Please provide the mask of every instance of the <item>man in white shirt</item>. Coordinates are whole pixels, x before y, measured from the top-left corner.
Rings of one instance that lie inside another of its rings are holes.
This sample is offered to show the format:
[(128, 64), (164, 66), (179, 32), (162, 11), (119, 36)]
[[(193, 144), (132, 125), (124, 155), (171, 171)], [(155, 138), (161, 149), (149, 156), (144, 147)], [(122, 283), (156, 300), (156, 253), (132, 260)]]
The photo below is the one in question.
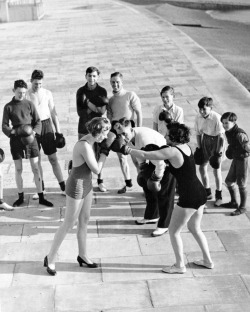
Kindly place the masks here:
[[(33, 70), (31, 77), (31, 87), (27, 93), (27, 98), (34, 103), (41, 120), (42, 124), (42, 128), (41, 135), (37, 137), (38, 144), (40, 149), (42, 147), (45, 154), (47, 155), (50, 162), (55, 176), (60, 186), (62, 195), (65, 195), (65, 183), (59, 162), (58, 163), (55, 135), (61, 135), (59, 121), (55, 107), (51, 91), (48, 90), (42, 87), (43, 84), (44, 74), (41, 70)], [(44, 192), (44, 187), (43, 170), (41, 164), (41, 156), (39, 156), (39, 167), (40, 173), (42, 180), (43, 190)], [(38, 199), (37, 194), (33, 195), (33, 199)], [(53, 125), (55, 129), (55, 134), (54, 132)]]
[(207, 194), (207, 199), (210, 200), (213, 198), (211, 191), (208, 172), (208, 163), (212, 166), (215, 179), (216, 188), (215, 195), (215, 199), (214, 206), (219, 207), (222, 203), (222, 181), (221, 164), (223, 159), (225, 138), (224, 133), (225, 131), (221, 122), (221, 115), (211, 109), (213, 109), (213, 102), (212, 98), (208, 97), (202, 97), (198, 103), (199, 113), (195, 119), (194, 131), (195, 130), (197, 142), (197, 148), (194, 154), (195, 158), (198, 153), (202, 155), (198, 163), (196, 162), (199, 166), (200, 173), (202, 182), (206, 190)]
[(171, 119), (172, 121), (176, 121), (180, 123), (184, 123), (184, 118), (183, 109), (175, 104), (174, 101), (174, 90), (171, 86), (166, 86), (161, 90), (160, 94), (162, 99), (162, 104), (158, 106), (157, 105), (153, 111), (153, 129), (157, 131), (163, 135), (165, 138), (165, 136), (167, 132), (167, 124), (170, 121), (165, 119)]
[[(108, 117), (112, 122), (113, 127), (117, 122), (117, 121), (124, 117), (129, 120), (134, 120), (136, 115), (136, 121), (137, 127), (142, 127), (142, 116), (141, 103), (139, 97), (132, 91), (128, 91), (123, 88), (123, 76), (120, 72), (116, 72), (111, 74), (110, 81), (113, 92), (113, 96), (110, 98), (108, 108)], [(132, 181), (130, 175), (129, 167), (126, 155), (122, 155), (121, 153), (117, 153), (119, 160), (121, 168), (125, 181), (125, 185), (122, 189), (118, 190), (119, 194), (125, 193), (128, 187), (132, 187)], [(136, 167), (137, 166), (136, 161), (132, 158), (133, 161)]]
[[(170, 172), (168, 167), (163, 160), (151, 161), (147, 163), (141, 159), (137, 158), (139, 170), (137, 179), (138, 183), (143, 189), (146, 201), (146, 207), (143, 219), (139, 219), (135, 222), (140, 225), (151, 223), (155, 223), (158, 221), (156, 230), (152, 232), (152, 237), (160, 236), (167, 232), (174, 206), (174, 199), (176, 183), (176, 180)], [(124, 118), (119, 121), (120, 125), (117, 126), (116, 130), (123, 138), (126, 143), (130, 142), (134, 145), (136, 149), (148, 148), (153, 145), (155, 149), (158, 149), (166, 144), (166, 139), (159, 133), (152, 129), (145, 127), (136, 127), (132, 128), (130, 121)], [(155, 183), (160, 183), (160, 188), (156, 190)]]

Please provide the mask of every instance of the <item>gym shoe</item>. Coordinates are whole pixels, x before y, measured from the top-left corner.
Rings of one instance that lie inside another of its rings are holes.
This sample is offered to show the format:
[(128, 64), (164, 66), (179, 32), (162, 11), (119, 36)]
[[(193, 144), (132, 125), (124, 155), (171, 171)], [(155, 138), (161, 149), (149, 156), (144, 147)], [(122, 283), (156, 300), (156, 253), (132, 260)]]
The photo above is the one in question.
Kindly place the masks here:
[(168, 228), (161, 228), (157, 227), (156, 230), (153, 231), (151, 235), (153, 237), (161, 236), (161, 235), (165, 234), (168, 230)]
[(198, 266), (202, 266), (208, 268), (208, 269), (212, 269), (214, 268), (214, 264), (213, 262), (209, 263), (207, 263), (203, 260), (197, 260), (193, 261), (194, 264)]
[(127, 190), (125, 185), (123, 188), (119, 189), (117, 193), (120, 194), (126, 193)]
[(0, 209), (2, 209), (6, 211), (13, 211), (14, 209), (15, 208), (11, 206), (4, 202), (0, 204)]
[(65, 191), (61, 191), (61, 195), (66, 196), (66, 192)]
[(101, 184), (98, 184), (99, 191), (102, 192), (107, 192), (107, 189), (103, 183), (99, 183)]
[(220, 207), (227, 208), (239, 209), (238, 208), (238, 204), (235, 202), (230, 202), (222, 204), (221, 203)]
[(139, 219), (134, 222), (139, 225), (148, 224), (154, 224), (158, 222), (159, 218), (153, 219), (146, 219), (142, 218), (144, 219)]
[(163, 268), (162, 270), (164, 273), (173, 274), (182, 274), (186, 272), (186, 268), (185, 266), (180, 268), (177, 268), (175, 264), (174, 265)]
[[(40, 199), (39, 198), (39, 197), (38, 193), (35, 193), (32, 198), (34, 200)], [(44, 196), (46, 193), (45, 189), (43, 192)]]
[(237, 209), (229, 215), (233, 216), (236, 216), (242, 214), (246, 212), (246, 208), (239, 208)]
[(222, 203), (222, 198), (216, 198), (215, 202), (214, 203), (215, 208), (216, 207), (220, 207)]

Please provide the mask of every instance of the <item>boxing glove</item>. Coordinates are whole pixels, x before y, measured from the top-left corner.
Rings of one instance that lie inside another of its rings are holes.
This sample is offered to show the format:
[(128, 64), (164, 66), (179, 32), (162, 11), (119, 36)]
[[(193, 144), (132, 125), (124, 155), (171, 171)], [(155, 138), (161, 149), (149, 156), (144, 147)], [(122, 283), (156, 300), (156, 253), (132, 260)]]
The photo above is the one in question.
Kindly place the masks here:
[(27, 124), (28, 125), (20, 125), (16, 130), (16, 135), (22, 137), (27, 137), (33, 134), (33, 130), (31, 126)]
[(204, 161), (204, 157), (202, 149), (197, 147), (194, 153), (194, 158), (196, 166), (197, 165), (202, 165)]
[(172, 120), (172, 118), (170, 114), (165, 110), (163, 110), (159, 115), (159, 120), (161, 121), (165, 121), (167, 124), (171, 122)]
[(212, 168), (215, 169), (219, 169), (220, 165), (222, 161), (222, 153), (215, 153), (214, 155), (210, 157), (209, 162)]
[(59, 148), (63, 148), (65, 146), (66, 142), (64, 137), (62, 133), (55, 133), (56, 137), (56, 147)]
[(34, 134), (32, 133), (31, 135), (27, 136), (25, 136), (21, 137), (21, 141), (24, 145), (28, 145), (32, 143), (33, 143), (33, 142), (35, 138)]
[(100, 146), (100, 154), (102, 153), (107, 156), (108, 156), (111, 149), (111, 147), (113, 143), (116, 138), (116, 134), (112, 133), (114, 132), (109, 132), (107, 137), (108, 138), (104, 140), (99, 144)]
[(3, 149), (0, 148), (0, 163), (2, 163), (3, 162), (5, 158), (5, 154), (3, 150)]

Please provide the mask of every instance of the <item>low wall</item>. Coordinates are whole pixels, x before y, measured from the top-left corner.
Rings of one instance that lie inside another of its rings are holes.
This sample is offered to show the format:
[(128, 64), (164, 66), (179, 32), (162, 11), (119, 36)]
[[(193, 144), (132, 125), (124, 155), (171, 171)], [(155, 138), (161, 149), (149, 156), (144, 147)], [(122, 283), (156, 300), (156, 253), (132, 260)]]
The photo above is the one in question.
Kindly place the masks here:
[[(2, 11), (1, 9), (0, 16), (0, 22), (16, 22), (23, 21), (38, 20), (44, 17), (43, 3), (42, 0), (0, 0), (2, 5), (7, 12)], [(7, 3), (7, 8), (6, 5), (4, 7), (4, 3)]]

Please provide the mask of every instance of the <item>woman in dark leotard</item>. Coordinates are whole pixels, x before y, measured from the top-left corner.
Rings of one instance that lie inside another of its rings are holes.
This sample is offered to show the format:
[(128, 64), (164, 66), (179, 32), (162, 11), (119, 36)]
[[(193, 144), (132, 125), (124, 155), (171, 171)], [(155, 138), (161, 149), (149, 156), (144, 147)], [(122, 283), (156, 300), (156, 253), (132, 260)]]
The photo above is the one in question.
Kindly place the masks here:
[(107, 135), (111, 127), (109, 120), (103, 117), (97, 117), (86, 123), (87, 128), (89, 133), (80, 139), (75, 145), (73, 151), (73, 167), (72, 169), (66, 185), (66, 208), (64, 221), (56, 233), (49, 253), (44, 260), (44, 266), (47, 267), (47, 272), (51, 275), (56, 275), (55, 264), (55, 260), (56, 254), (67, 233), (72, 229), (78, 219), (77, 230), (77, 236), (79, 253), (77, 260), (81, 267), (83, 263), (90, 267), (95, 269), (98, 265), (88, 258), (86, 246), (87, 232), (87, 227), (90, 215), (90, 211), (92, 200), (92, 172), (97, 174), (101, 171), (103, 163), (106, 157), (104, 154), (101, 154), (98, 163), (97, 163), (93, 149), (94, 142), (100, 142), (107, 138)]
[(128, 152), (132, 155), (139, 158), (153, 160), (159, 160), (163, 159), (168, 161), (171, 173), (175, 176), (179, 187), (179, 200), (174, 209), (170, 222), (169, 231), (171, 242), (176, 258), (176, 263), (172, 266), (163, 268), (163, 272), (168, 273), (185, 273), (186, 269), (184, 261), (183, 250), (183, 245), (180, 233), (184, 226), (186, 225), (199, 245), (203, 255), (203, 259), (194, 261), (195, 264), (211, 269), (214, 267), (210, 254), (206, 238), (200, 227), (201, 221), (206, 200), (206, 193), (204, 188), (200, 181), (197, 177), (195, 164), (192, 152), (188, 144), (190, 137), (190, 129), (183, 124), (173, 122), (167, 126), (168, 128), (168, 134), (166, 135), (167, 143), (172, 146), (165, 147), (158, 151), (148, 152), (128, 148)]

